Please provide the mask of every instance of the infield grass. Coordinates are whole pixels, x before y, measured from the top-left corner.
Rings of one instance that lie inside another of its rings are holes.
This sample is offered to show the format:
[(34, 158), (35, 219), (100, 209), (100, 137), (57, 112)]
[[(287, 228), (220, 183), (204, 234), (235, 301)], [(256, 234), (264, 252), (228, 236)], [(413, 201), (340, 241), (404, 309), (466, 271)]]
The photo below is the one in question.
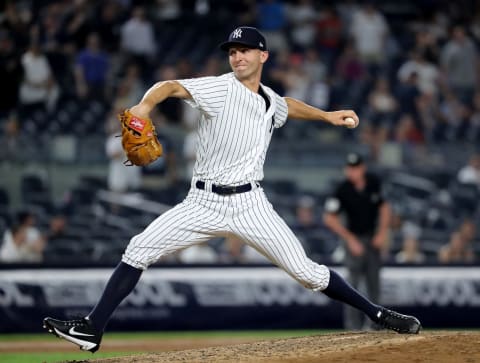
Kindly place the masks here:
[[(256, 330), (254, 331), (222, 331), (168, 332), (117, 332), (107, 333), (106, 337), (110, 340), (120, 339), (125, 339), (129, 341), (141, 341), (145, 339), (156, 339), (166, 341), (170, 340), (189, 339), (189, 340), (211, 338), (240, 338), (244, 337), (262, 339), (288, 338), (329, 333), (335, 331), (329, 330), (270, 330), (260, 331)], [(55, 363), (76, 360), (82, 360), (133, 355), (146, 352), (132, 351), (116, 352), (104, 352), (100, 351), (94, 354), (78, 350), (72, 344), (72, 352), (53, 352), (35, 351), (31, 349), (27, 352), (2, 352), (0, 348), (0, 363)], [(0, 343), (17, 342), (32, 342), (32, 347), (37, 342), (49, 342), (56, 338), (48, 334), (42, 333), (37, 334), (0, 334)]]
[(0, 363), (53, 363), (77, 360), (97, 359), (102, 358), (126, 356), (137, 354), (140, 352), (108, 352), (104, 353), (98, 352), (93, 355), (88, 352), (38, 352), (29, 352), (27, 353), (1, 353), (0, 358)]

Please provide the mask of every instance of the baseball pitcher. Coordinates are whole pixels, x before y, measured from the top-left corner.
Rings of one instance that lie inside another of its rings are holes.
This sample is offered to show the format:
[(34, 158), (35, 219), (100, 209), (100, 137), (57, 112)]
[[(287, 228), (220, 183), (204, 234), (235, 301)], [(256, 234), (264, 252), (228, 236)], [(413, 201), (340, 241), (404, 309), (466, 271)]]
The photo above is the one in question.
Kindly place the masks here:
[(301, 244), (267, 199), (261, 186), (265, 157), (274, 129), (284, 126), (288, 118), (328, 123), (334, 126), (357, 127), (359, 119), (353, 110), (326, 112), (289, 97), (282, 97), (260, 82), (263, 67), (269, 57), (266, 39), (256, 28), (242, 26), (234, 30), (220, 48), (227, 52), (232, 72), (219, 76), (165, 81), (154, 84), (139, 103), (123, 113), (120, 118), (123, 126), (123, 145), (129, 161), (136, 165), (146, 165), (162, 155), (162, 148), (155, 137), (155, 131), (149, 116), (155, 106), (170, 97), (180, 98), (201, 112), (198, 128), (198, 148), (190, 190), (184, 201), (158, 217), (142, 232), (131, 239), (120, 262), (110, 278), (100, 299), (89, 315), (82, 319), (66, 321), (44, 318), (44, 327), (54, 334), (77, 345), (82, 349), (94, 352), (99, 348), (105, 326), (116, 308), (135, 286), (144, 270), (167, 254), (207, 241), (213, 237), (233, 234), (254, 248), (304, 286), (350, 305), (362, 311), (376, 323), (400, 333), (418, 333), (421, 325), (415, 317), (400, 314), (371, 302), (346, 283), (343, 278), (326, 266), (317, 264), (307, 257)]

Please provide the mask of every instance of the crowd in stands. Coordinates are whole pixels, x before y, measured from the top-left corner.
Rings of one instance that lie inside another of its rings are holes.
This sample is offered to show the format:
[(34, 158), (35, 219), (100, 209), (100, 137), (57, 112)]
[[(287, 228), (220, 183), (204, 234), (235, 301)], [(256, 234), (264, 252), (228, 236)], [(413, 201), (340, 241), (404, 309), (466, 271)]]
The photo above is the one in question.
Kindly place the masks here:
[[(236, 25), (257, 26), (267, 37), (270, 56), (264, 74), (264, 82), (280, 94), (297, 98), (324, 109), (352, 108), (360, 115), (360, 129), (342, 131), (341, 139), (367, 146), (369, 163), (381, 159), (384, 144), (393, 143), (402, 149), (406, 161), (418, 159), (417, 147), (458, 143), (476, 148), (480, 143), (480, 90), (479, 86), (480, 6), (476, 1), (391, 1), (235, 0), (162, 0), (150, 1), (108, 0), (102, 1), (80, 0), (9, 1), (0, 2), (0, 77), (4, 91), (0, 100), (0, 162), (14, 162), (20, 153), (33, 146), (32, 155), (38, 155), (41, 135), (101, 136), (105, 159), (109, 164), (109, 178), (101, 186), (115, 193), (141, 190), (143, 176), (161, 175), (165, 189), (155, 195), (169, 205), (187, 191), (181, 185), (178, 168), (186, 168), (187, 180), (195, 154), (195, 125), (199, 115), (179, 100), (169, 100), (158, 106), (153, 115), (166, 156), (145, 169), (123, 168), (116, 116), (117, 112), (136, 103), (155, 81), (219, 74), (229, 71), (225, 56), (216, 47)], [(423, 220), (400, 204), (392, 225), (392, 252), (385, 260), (400, 263), (421, 263), (434, 260), (443, 263), (478, 262), (480, 237), (475, 227), (479, 217), (478, 201), (465, 196), (468, 212), (449, 212), (448, 228), (440, 226), (446, 203), (440, 196), (429, 195), (429, 202), (417, 214), (430, 211)], [(106, 217), (67, 209), (84, 189), (77, 187), (59, 217), (56, 209), (40, 221), (43, 237), (33, 236), (31, 216), (1, 209), (1, 216), (7, 214), (0, 258), (8, 262), (24, 254), (27, 261), (41, 261), (56, 242), (67, 239), (60, 233), (52, 234), (51, 228), (59, 232), (71, 226), (84, 232), (82, 240), (98, 241), (101, 237), (86, 233), (84, 219)], [(297, 190), (288, 198), (272, 198), (301, 240), (309, 253), (340, 262), (341, 246), (321, 223), (321, 195), (308, 195)], [(232, 238), (173, 256), (175, 262), (192, 262), (192, 254), (205, 262), (260, 262), (261, 258)], [(456, 171), (449, 183), (474, 184), (480, 194), (480, 155), (474, 152), (469, 161), (450, 167)], [(291, 123), (277, 132), (276, 139), (317, 141), (313, 136), (324, 129), (321, 123)], [(109, 254), (89, 242), (88, 246), (63, 250), (65, 254), (82, 251), (102, 257)], [(177, 147), (163, 128), (180, 128), (185, 136), (181, 149)], [(444, 245), (434, 244), (430, 252), (424, 242), (432, 239), (425, 231), (440, 231)], [(122, 216), (126, 209), (109, 206), (102, 211)], [(130, 235), (106, 234), (111, 239), (117, 236), (125, 244)], [(148, 215), (136, 219), (143, 227), (148, 221)], [(463, 200), (460, 193), (450, 192), (449, 198)]]

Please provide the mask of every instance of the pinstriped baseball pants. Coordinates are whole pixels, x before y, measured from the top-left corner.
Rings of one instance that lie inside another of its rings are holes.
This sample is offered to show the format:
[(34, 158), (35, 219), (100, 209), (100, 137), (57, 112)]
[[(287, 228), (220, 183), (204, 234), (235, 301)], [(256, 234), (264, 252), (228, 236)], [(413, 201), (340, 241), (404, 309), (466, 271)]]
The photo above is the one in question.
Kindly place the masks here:
[(136, 268), (145, 269), (163, 256), (199, 243), (205, 242), (214, 237), (222, 237), (233, 234), (268, 258), (274, 264), (280, 267), (305, 287), (314, 290), (324, 290), (328, 285), (330, 275), (329, 270), (325, 265), (319, 265), (307, 257), (302, 245), (280, 216), (276, 213), (261, 187), (255, 188), (248, 192), (224, 196), (192, 187), (184, 201), (156, 218), (143, 232), (133, 237), (127, 247), (123, 256), (122, 261)]

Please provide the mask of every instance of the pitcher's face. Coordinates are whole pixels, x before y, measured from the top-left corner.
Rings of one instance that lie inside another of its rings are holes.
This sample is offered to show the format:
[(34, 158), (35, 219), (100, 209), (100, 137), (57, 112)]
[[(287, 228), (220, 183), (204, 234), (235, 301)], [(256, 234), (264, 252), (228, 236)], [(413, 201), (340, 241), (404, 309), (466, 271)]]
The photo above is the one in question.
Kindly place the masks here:
[(259, 76), (262, 70), (262, 67), (268, 58), (268, 52), (250, 48), (238, 45), (230, 47), (229, 52), (229, 62), (232, 69), (237, 79), (242, 80), (248, 79), (255, 76)]

